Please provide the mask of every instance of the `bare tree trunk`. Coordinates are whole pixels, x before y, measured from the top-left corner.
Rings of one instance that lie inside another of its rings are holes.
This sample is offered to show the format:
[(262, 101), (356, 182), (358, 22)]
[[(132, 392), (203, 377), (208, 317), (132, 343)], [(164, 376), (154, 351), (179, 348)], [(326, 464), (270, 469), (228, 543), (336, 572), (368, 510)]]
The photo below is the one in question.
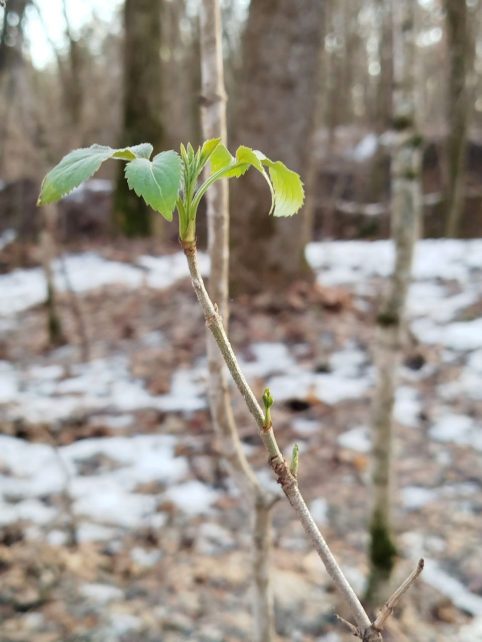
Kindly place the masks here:
[(62, 4), (63, 14), (65, 25), (65, 32), (68, 42), (68, 72), (64, 73), (63, 84), (64, 101), (66, 106), (69, 119), (69, 125), (76, 133), (76, 137), (79, 138), (83, 107), (84, 92), (81, 80), (82, 58), (80, 45), (73, 35), (68, 13), (67, 0), (63, 0)]
[[(324, 3), (319, 0), (252, 0), (243, 41), (243, 66), (236, 117), (236, 142), (262, 149), (267, 155), (281, 160), (305, 177), (312, 158), (310, 146), (312, 132), (314, 128)], [(304, 259), (304, 248), (309, 231), (309, 220), (301, 216), (283, 220), (261, 215), (269, 209), (269, 197), (260, 177), (249, 173), (232, 186), (232, 256), (231, 283), (235, 292), (256, 292), (269, 284), (270, 289), (281, 291), (294, 279), (310, 277), (310, 271)]]
[(373, 448), (373, 504), (370, 527), (370, 558), (371, 572), (367, 596), (370, 603), (374, 605), (386, 591), (394, 564), (396, 552), (391, 511), (394, 468), (394, 457), (395, 437), (393, 429), (393, 409), (397, 380), (397, 372), (400, 364), (407, 294), (411, 276), (413, 252), (419, 232), (421, 208), (421, 141), (417, 127), (415, 73), (416, 55), (415, 40), (416, 36), (415, 17), (416, 3), (412, 0), (393, 0), (392, 7), (394, 18), (394, 73), (393, 118), (395, 138), (392, 154), (392, 237), (395, 247), (396, 257), (394, 270), (389, 286), (377, 318), (376, 339), (376, 356), (377, 380), (372, 406)]
[[(143, 142), (151, 142), (157, 153), (163, 142), (161, 76), (161, 0), (125, 0), (124, 11), (124, 88), (123, 111), (123, 129), (120, 145), (131, 145)], [(148, 206), (129, 189), (121, 167), (119, 174), (114, 200), (114, 212), (116, 225), (128, 236), (142, 236), (149, 235), (151, 231), (151, 215)]]
[(446, 15), (446, 29), (449, 58), (448, 80), (447, 115), (448, 134), (446, 144), (446, 167), (447, 181), (445, 198), (446, 206), (446, 236), (457, 236), (464, 205), (464, 186), (467, 140), (470, 115), (470, 92), (468, 82), (468, 77), (472, 59), (468, 19), (468, 9), (465, 0), (444, 0)]
[[(254, 607), (253, 642), (272, 642), (274, 638), (274, 620), (273, 603), (270, 579), (271, 517), (272, 500), (262, 489), (245, 456), (233, 417), (226, 370), (223, 359), (209, 330), (207, 340), (209, 376), (209, 394), (211, 413), (216, 433), (219, 438), (223, 454), (237, 483), (249, 499), (252, 513), (253, 551)], [(200, 19), (202, 87), (202, 122), (203, 134), (206, 139), (220, 137), (226, 144), (226, 99), (224, 83), (222, 48), (221, 14), (218, 0), (202, 0)], [(207, 195), (208, 240), (211, 269), (209, 283), (210, 294), (226, 324), (228, 323), (229, 215), (229, 197), (227, 181), (221, 181), (212, 186)]]
[(63, 334), (61, 321), (57, 304), (57, 296), (52, 267), (55, 256), (55, 250), (54, 231), (56, 226), (57, 216), (57, 212), (55, 204), (44, 207), (43, 218), (43, 228), (40, 235), (40, 242), (42, 258), (42, 264), (46, 280), (46, 287), (47, 293), (46, 298), (47, 326), (49, 345), (53, 346), (57, 346), (64, 343), (65, 339)]

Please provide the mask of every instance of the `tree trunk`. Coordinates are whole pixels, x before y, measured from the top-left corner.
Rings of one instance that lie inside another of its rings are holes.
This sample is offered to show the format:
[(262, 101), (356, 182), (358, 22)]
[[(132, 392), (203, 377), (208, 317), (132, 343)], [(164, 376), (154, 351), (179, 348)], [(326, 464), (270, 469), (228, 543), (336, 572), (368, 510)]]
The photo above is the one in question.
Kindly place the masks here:
[[(125, 0), (124, 11), (124, 84), (123, 113), (123, 129), (119, 145), (124, 146), (148, 142), (152, 143), (157, 154), (163, 144), (163, 129), (161, 119), (162, 104), (160, 51), (161, 47), (161, 0)], [(152, 213), (149, 207), (129, 189), (121, 167), (119, 173), (114, 202), (114, 212), (116, 225), (128, 236), (144, 236), (150, 234)]]
[(31, 0), (10, 0), (4, 10), (2, 29), (0, 37), (0, 75), (6, 70), (10, 69), (23, 60), (22, 48), (24, 43), (23, 32), (23, 21), (26, 9)]
[(421, 209), (421, 141), (417, 127), (415, 73), (416, 55), (415, 0), (393, 0), (392, 7), (394, 18), (394, 70), (393, 123), (395, 138), (392, 153), (391, 183), (392, 195), (392, 236), (396, 255), (394, 271), (378, 315), (375, 341), (377, 378), (372, 405), (373, 449), (373, 503), (370, 527), (370, 576), (367, 598), (372, 605), (383, 601), (394, 564), (396, 552), (391, 511), (394, 469), (394, 451), (393, 410), (397, 379), (397, 372), (400, 365), (406, 302), (411, 275), (413, 251), (419, 232)]
[(55, 347), (65, 343), (65, 339), (62, 329), (62, 325), (57, 302), (57, 293), (53, 271), (53, 263), (56, 255), (55, 242), (55, 230), (57, 226), (57, 205), (49, 205), (44, 208), (43, 213), (43, 228), (40, 235), (40, 244), (42, 260), (42, 265), (46, 281), (46, 299), (45, 304), (47, 316), (47, 328), (48, 342), (49, 346)]
[[(271, 545), (271, 513), (272, 499), (261, 487), (245, 456), (233, 416), (226, 369), (223, 358), (211, 334), (208, 329), (207, 342), (209, 377), (209, 394), (211, 414), (215, 431), (220, 441), (221, 450), (233, 476), (247, 500), (251, 513), (253, 569), (253, 642), (272, 642), (274, 638), (274, 611), (270, 577)], [(221, 138), (226, 145), (226, 102), (222, 50), (221, 13), (218, 0), (202, 0), (200, 18), (202, 88), (202, 126), (204, 138)], [(229, 202), (228, 182), (224, 180), (212, 185), (207, 194), (208, 244), (211, 263), (209, 286), (210, 295), (217, 305), (226, 327), (228, 323), (229, 216)]]
[[(322, 27), (322, 10), (324, 3), (319, 0), (252, 0), (243, 41), (243, 68), (239, 91), (239, 107), (236, 118), (236, 144), (244, 144), (261, 150), (274, 160), (281, 160), (306, 177), (311, 159), (311, 138), (315, 120)], [(256, 292), (267, 287), (281, 291), (295, 279), (309, 276), (309, 270), (304, 258), (304, 247), (308, 232), (308, 221), (303, 215), (283, 220), (268, 217), (269, 195), (262, 178), (254, 172), (250, 172), (232, 186), (232, 259), (231, 282), (235, 293)]]
[(470, 112), (470, 93), (468, 83), (468, 76), (472, 59), (468, 20), (468, 9), (465, 0), (444, 0), (446, 15), (446, 29), (449, 58), (447, 107), (447, 118), (448, 132), (446, 144), (446, 168), (447, 182), (445, 191), (446, 217), (446, 236), (457, 236), (464, 205), (464, 184), (467, 141)]

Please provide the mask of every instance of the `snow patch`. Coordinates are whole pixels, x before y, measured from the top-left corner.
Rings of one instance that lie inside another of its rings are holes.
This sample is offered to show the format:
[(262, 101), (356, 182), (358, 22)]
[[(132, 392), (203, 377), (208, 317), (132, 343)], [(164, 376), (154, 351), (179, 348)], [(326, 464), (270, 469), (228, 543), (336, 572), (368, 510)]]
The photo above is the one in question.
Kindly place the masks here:
[(168, 489), (164, 495), (165, 498), (173, 503), (183, 512), (191, 516), (196, 515), (204, 514), (210, 511), (212, 505), (219, 497), (219, 492), (196, 480), (192, 480)]

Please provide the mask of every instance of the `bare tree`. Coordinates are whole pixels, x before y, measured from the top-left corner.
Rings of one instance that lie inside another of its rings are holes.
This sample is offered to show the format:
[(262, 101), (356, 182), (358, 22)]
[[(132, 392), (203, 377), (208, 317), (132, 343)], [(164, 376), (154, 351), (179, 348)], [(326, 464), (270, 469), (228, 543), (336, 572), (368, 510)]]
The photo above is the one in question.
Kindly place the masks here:
[[(253, 642), (272, 642), (274, 638), (274, 615), (270, 576), (271, 524), (271, 510), (274, 500), (261, 486), (247, 460), (244, 453), (233, 415), (224, 361), (209, 331), (207, 341), (209, 376), (209, 394), (211, 413), (215, 430), (218, 435), (223, 454), (237, 483), (249, 499), (252, 519), (253, 545), (253, 614)], [(226, 98), (224, 82), (222, 46), (221, 12), (218, 0), (203, 0), (201, 4), (200, 20), (202, 87), (202, 126), (204, 139), (219, 138), (226, 144), (227, 135), (226, 120)], [(226, 326), (228, 322), (229, 216), (229, 199), (228, 184), (226, 180), (214, 184), (207, 194), (208, 240), (211, 267), (209, 283), (210, 295), (215, 302)]]
[(471, 112), (471, 92), (469, 86), (469, 78), (473, 57), (473, 45), (469, 27), (469, 14), (466, 0), (443, 0), (446, 14), (446, 31), (449, 61), (448, 72), (447, 118), (448, 131), (446, 145), (446, 185), (445, 192), (446, 214), (446, 236), (457, 236), (464, 205), (464, 183), (468, 130)]
[[(161, 42), (161, 0), (125, 0), (124, 9), (124, 77), (123, 122), (120, 145), (130, 145), (149, 141), (156, 150), (162, 147), (164, 130), (161, 120), (162, 111)], [(151, 232), (149, 207), (130, 190), (122, 174), (119, 174), (114, 201), (114, 210), (115, 220), (120, 229), (128, 236), (138, 236), (147, 235)]]
[(394, 140), (392, 152), (391, 183), (392, 194), (391, 213), (392, 237), (396, 254), (394, 270), (377, 318), (376, 337), (376, 387), (372, 404), (373, 452), (373, 504), (370, 527), (370, 561), (371, 571), (367, 596), (371, 604), (377, 603), (385, 592), (394, 565), (396, 553), (391, 512), (394, 469), (394, 447), (393, 408), (403, 341), (407, 294), (411, 276), (413, 253), (419, 230), (422, 203), (421, 194), (421, 139), (418, 132), (415, 77), (416, 56), (415, 1), (411, 0), (393, 0), (392, 7), (394, 22), (394, 75), (393, 116)]
[[(281, 159), (289, 166), (306, 176), (311, 159), (311, 138), (315, 120), (320, 49), (322, 42), (322, 12), (324, 3), (319, 0), (252, 0), (242, 46), (243, 63), (235, 121), (235, 142), (261, 148), (270, 156)], [(271, 288), (282, 290), (291, 280), (309, 275), (303, 252), (308, 234), (309, 221), (303, 217), (281, 220), (259, 215), (265, 208), (267, 198), (262, 184), (256, 176), (249, 174), (233, 186), (232, 209), (232, 260), (231, 281), (235, 291), (259, 291), (262, 282), (269, 283)]]

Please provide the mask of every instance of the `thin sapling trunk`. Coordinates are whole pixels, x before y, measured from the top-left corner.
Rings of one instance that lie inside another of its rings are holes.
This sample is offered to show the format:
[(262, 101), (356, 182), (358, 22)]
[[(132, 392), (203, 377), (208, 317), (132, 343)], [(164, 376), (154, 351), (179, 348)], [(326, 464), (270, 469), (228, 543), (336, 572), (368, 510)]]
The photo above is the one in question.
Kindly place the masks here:
[[(253, 642), (272, 642), (274, 638), (274, 612), (270, 576), (271, 522), (271, 508), (274, 500), (263, 490), (245, 456), (233, 415), (226, 371), (223, 359), (210, 332), (207, 331), (207, 344), (209, 379), (208, 388), (211, 413), (215, 430), (220, 442), (222, 453), (241, 491), (248, 497), (251, 514), (254, 589), (253, 594)], [(222, 50), (221, 12), (218, 0), (202, 0), (200, 15), (202, 100), (201, 112), (203, 135), (205, 139), (219, 138), (225, 145), (227, 137), (226, 116), (226, 102)], [(228, 180), (224, 179), (214, 184), (206, 194), (208, 229), (208, 243), (210, 263), (209, 291), (227, 328), (229, 311), (228, 307), (229, 247), (229, 199)]]

